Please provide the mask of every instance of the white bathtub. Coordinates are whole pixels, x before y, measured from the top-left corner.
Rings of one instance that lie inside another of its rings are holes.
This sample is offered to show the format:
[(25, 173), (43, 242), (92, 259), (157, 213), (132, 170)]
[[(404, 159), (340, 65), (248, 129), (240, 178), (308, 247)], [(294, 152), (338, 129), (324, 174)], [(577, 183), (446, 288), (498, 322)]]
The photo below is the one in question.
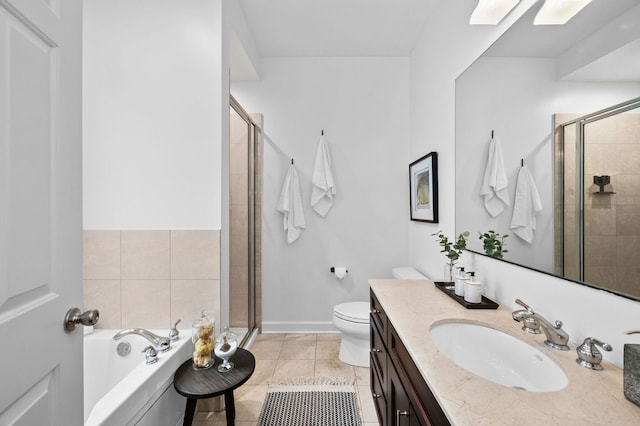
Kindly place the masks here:
[[(84, 336), (84, 417), (86, 426), (105, 425), (170, 425), (181, 424), (186, 400), (175, 392), (172, 384), (175, 371), (181, 364), (191, 356), (190, 330), (181, 330), (179, 342), (172, 342), (170, 351), (158, 354), (158, 363), (146, 365), (142, 350), (151, 344), (141, 336), (128, 335), (115, 342), (112, 337), (120, 330), (97, 329)], [(118, 344), (125, 341), (130, 342), (131, 350), (128, 356), (122, 357), (115, 352)], [(167, 335), (168, 330), (150, 330), (159, 335)]]

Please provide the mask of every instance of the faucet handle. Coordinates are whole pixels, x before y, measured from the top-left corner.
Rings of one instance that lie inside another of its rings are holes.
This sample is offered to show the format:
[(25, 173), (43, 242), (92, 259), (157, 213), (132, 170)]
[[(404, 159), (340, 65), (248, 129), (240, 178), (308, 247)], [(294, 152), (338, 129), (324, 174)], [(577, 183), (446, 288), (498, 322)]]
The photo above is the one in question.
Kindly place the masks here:
[(177, 330), (177, 326), (181, 321), (181, 319), (178, 319), (171, 329), (169, 333), (169, 337), (171, 341), (175, 341), (179, 340), (179, 331)]
[(153, 364), (158, 361), (157, 357), (158, 353), (156, 349), (152, 346), (151, 345), (140, 351), (145, 354), (145, 360), (147, 365)]
[(534, 312), (533, 308), (532, 308), (520, 299), (519, 298), (514, 301), (519, 305), (523, 307), (528, 311), (532, 313), (534, 313)]
[(541, 334), (540, 327), (539, 323), (533, 318), (525, 318), (522, 322), (523, 324), (522, 329), (527, 332), (533, 334)]
[(577, 347), (576, 351), (578, 355), (576, 362), (582, 366), (594, 370), (602, 370), (603, 368), (600, 364), (602, 360), (602, 353), (597, 349), (596, 345), (601, 347), (604, 351), (612, 351), (612, 346), (606, 343), (602, 342), (595, 338), (587, 337), (580, 346)]
[(624, 333), (628, 335), (635, 334), (640, 334), (640, 330), (631, 330)]

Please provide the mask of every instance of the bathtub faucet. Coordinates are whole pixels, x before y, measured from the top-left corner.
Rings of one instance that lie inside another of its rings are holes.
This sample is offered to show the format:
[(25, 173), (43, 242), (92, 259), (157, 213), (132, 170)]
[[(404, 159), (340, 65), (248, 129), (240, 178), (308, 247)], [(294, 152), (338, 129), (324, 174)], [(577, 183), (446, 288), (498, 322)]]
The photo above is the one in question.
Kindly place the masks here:
[(147, 330), (138, 328), (132, 328), (130, 329), (125, 329), (120, 331), (113, 336), (113, 340), (118, 340), (123, 337), (132, 334), (141, 336), (145, 338), (154, 345), (155, 349), (159, 352), (164, 352), (170, 349), (170, 339), (167, 337), (162, 337), (155, 334)]

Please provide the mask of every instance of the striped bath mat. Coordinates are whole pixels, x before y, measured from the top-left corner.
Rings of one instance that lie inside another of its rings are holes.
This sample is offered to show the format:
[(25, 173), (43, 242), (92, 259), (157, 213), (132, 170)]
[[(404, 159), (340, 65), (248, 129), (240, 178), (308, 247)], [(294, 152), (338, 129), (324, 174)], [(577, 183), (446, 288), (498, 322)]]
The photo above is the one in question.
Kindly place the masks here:
[(349, 379), (319, 379), (286, 381), (271, 384), (263, 405), (258, 425), (263, 426), (361, 426), (361, 419), (359, 414), (357, 397), (353, 383), (353, 378)]

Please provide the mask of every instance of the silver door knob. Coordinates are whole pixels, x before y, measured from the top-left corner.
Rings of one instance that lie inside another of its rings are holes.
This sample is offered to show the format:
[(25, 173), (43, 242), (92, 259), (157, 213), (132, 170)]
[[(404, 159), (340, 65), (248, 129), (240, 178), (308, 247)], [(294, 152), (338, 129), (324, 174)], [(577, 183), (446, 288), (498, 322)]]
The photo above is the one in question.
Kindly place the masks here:
[(65, 332), (69, 333), (75, 330), (76, 326), (79, 324), (86, 326), (93, 326), (98, 322), (99, 318), (99, 310), (89, 310), (82, 313), (79, 308), (75, 307), (68, 310), (63, 323)]

